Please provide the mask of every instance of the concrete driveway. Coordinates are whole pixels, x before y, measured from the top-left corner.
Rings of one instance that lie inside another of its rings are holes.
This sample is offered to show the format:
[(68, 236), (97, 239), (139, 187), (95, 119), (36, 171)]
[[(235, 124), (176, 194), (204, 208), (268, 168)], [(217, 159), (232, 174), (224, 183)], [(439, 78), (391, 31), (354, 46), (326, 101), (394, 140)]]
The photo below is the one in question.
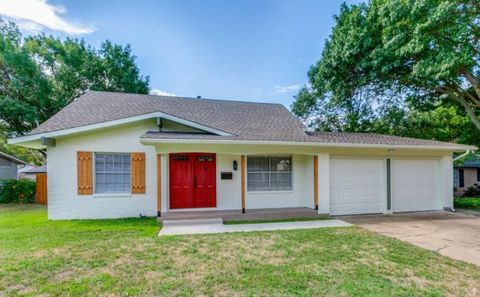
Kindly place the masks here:
[(426, 249), (432, 250), (451, 258), (468, 262), (480, 266), (480, 217), (462, 212), (452, 213), (451, 212), (436, 212), (409, 213), (390, 215), (375, 215), (345, 216), (339, 217), (343, 220), (360, 226), (371, 231), (402, 240)]

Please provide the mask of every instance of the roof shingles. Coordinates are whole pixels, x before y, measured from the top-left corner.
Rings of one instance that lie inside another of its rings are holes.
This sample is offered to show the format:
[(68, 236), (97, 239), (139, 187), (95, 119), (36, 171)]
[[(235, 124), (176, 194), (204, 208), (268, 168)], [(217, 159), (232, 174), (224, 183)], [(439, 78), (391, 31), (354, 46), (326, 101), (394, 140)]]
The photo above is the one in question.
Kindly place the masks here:
[(35, 134), (78, 127), (141, 115), (156, 112), (160, 112), (232, 134), (244, 139), (259, 139), (272, 140), (277, 139), (294, 141), (306, 137), (301, 122), (282, 105), (278, 104), (260, 103), (205, 99), (195, 99), (179, 97), (103, 92), (89, 91), (81, 96), (54, 116), (29, 133)]
[(276, 104), (207, 99), (196, 99), (180, 97), (89, 91), (78, 98), (51, 118), (32, 131), (30, 135), (85, 126), (152, 113), (159, 112), (196, 123), (211, 128), (229, 133), (232, 136), (223, 136), (208, 134), (169, 133), (147, 132), (142, 138), (170, 139), (243, 140), (310, 142), (340, 144), (368, 144), (420, 146), (436, 146), (458, 148), (466, 148), (457, 144), (437, 141), (366, 133), (314, 132), (306, 133), (304, 125), (290, 112), (282, 105)]

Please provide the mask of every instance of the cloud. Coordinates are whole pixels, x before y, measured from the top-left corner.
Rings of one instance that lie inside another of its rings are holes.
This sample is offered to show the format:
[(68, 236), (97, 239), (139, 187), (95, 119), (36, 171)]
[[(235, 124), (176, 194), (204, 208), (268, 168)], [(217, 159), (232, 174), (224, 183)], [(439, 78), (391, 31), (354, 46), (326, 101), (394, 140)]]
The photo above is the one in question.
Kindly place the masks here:
[(0, 0), (0, 15), (17, 23), (22, 30), (37, 32), (45, 28), (56, 31), (60, 31), (68, 34), (77, 35), (89, 34), (96, 30), (94, 27), (72, 23), (61, 16), (66, 13), (66, 7), (59, 5), (55, 5), (47, 3), (47, 0)]
[(171, 93), (157, 89), (151, 89), (150, 92), (151, 95), (169, 96), (178, 96), (175, 94)]
[(275, 92), (279, 93), (283, 93), (294, 92), (299, 90), (301, 86), (298, 84), (291, 84), (293, 85), (281, 86), (278, 85), (274, 87), (275, 91)]

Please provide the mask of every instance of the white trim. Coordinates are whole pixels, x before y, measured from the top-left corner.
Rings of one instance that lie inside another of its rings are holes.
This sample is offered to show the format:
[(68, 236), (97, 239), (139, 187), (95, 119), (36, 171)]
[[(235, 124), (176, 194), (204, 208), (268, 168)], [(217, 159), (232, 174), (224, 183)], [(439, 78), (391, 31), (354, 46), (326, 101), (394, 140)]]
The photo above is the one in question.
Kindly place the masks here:
[(161, 112), (155, 112), (146, 114), (99, 123), (77, 127), (72, 128), (29, 135), (8, 139), (8, 144), (16, 144), (31, 141), (38, 140), (42, 137), (56, 137), (98, 129), (110, 127), (142, 120), (160, 117), (169, 120), (201, 130), (222, 136), (232, 136), (229, 133), (202, 125), (191, 121), (180, 118)]
[(235, 144), (258, 145), (280, 145), (303, 146), (326, 147), (336, 147), (369, 148), (394, 149), (420, 149), (441, 150), (445, 150), (454, 152), (456, 151), (477, 150), (477, 148), (473, 146), (463, 145), (450, 146), (436, 145), (397, 145), (375, 144), (345, 143), (300, 142), (296, 141), (275, 141), (253, 140), (240, 140), (196, 139), (165, 139), (145, 138), (141, 138), (140, 141), (143, 144), (170, 143), (181, 144)]

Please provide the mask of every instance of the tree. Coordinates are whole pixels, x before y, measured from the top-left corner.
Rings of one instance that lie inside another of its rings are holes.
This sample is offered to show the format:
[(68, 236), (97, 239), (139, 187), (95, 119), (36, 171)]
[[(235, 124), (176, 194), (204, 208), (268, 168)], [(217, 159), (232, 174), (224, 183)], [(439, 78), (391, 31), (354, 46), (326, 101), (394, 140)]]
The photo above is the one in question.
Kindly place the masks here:
[(147, 94), (149, 90), (149, 78), (141, 76), (137, 67), (129, 45), (124, 47), (107, 41), (102, 44), (99, 50), (94, 49), (82, 40), (68, 38), (64, 40), (44, 35), (23, 37), (15, 25), (0, 20), (0, 118), (8, 136), (23, 135), (38, 126), (68, 104), (75, 98), (87, 90), (98, 90)]
[(358, 92), (348, 99), (337, 103), (330, 99), (319, 100), (313, 94), (310, 88), (305, 87), (301, 89), (296, 97), (296, 102), (308, 103), (313, 105), (304, 111), (300, 110), (307, 105), (305, 104), (302, 105), (298, 104), (293, 106), (293, 112), (297, 114), (302, 115), (304, 120), (309, 127), (319, 130), (326, 131), (361, 132), (367, 132), (372, 125), (375, 118), (375, 113), (372, 106), (372, 97), (365, 92)]
[(400, 102), (414, 108), (434, 110), (440, 106), (460, 106), (479, 130), (480, 126), (480, 4), (479, 0), (427, 0), (419, 1), (397, 0), (373, 0), (368, 3), (348, 6), (342, 5), (340, 14), (335, 17), (336, 23), (331, 35), (326, 42), (320, 60), (308, 71), (309, 87), (306, 93), (299, 93), (292, 107), (293, 112), (304, 118), (315, 116), (315, 111), (326, 103), (335, 106), (342, 106), (351, 102), (358, 102), (357, 93), (367, 90), (376, 114), (378, 106), (391, 105)]
[(371, 129), (373, 132), (400, 136), (421, 138), (426, 139), (432, 139), (449, 142), (453, 141), (467, 144), (480, 145), (480, 130), (477, 129), (462, 109), (453, 104), (449, 106), (439, 106), (431, 110), (423, 111), (411, 107), (407, 108), (399, 108), (396, 106), (391, 106), (381, 111), (379, 116), (373, 123)]
[(6, 135), (7, 135), (2, 127), (0, 125), (0, 151), (16, 157), (28, 163), (39, 165), (44, 164), (44, 155), (40, 151), (27, 148), (13, 145), (8, 145)]

